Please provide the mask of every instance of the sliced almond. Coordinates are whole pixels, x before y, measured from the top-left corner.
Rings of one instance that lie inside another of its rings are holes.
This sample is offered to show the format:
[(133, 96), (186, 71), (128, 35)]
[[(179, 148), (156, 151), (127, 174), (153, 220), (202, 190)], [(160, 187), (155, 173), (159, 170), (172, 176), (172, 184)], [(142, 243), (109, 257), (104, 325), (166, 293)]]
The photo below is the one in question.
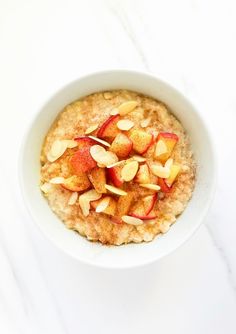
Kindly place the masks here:
[(120, 161), (119, 161), (111, 165), (105, 166), (108, 168), (110, 168), (118, 166), (123, 164), (126, 160), (122, 160)]
[(131, 161), (124, 166), (121, 171), (121, 177), (124, 181), (128, 182), (132, 180), (135, 176), (137, 172), (139, 167), (139, 163), (136, 161)]
[(127, 114), (132, 111), (137, 107), (138, 103), (137, 101), (128, 101), (123, 103), (118, 107), (119, 113), (122, 117), (123, 116)]
[(52, 185), (51, 184), (46, 182), (47, 183), (42, 184), (40, 187), (41, 191), (45, 193), (46, 194), (52, 190)]
[(142, 120), (141, 119), (140, 126), (143, 128), (147, 128), (145, 127), (149, 126), (150, 122), (151, 122), (151, 118), (150, 117)]
[(135, 225), (136, 226), (141, 225), (143, 224), (143, 220), (140, 219), (135, 217), (129, 216), (125, 216), (127, 215), (123, 216), (122, 215), (122, 220), (126, 223), (131, 225)]
[(78, 198), (78, 192), (73, 192), (70, 197), (68, 201), (68, 205), (74, 205), (76, 202)]
[(64, 177), (56, 177), (52, 178), (49, 182), (52, 184), (60, 184), (64, 183), (65, 180)]
[(155, 156), (157, 157), (167, 152), (168, 150), (166, 145), (164, 141), (162, 140), (158, 140), (157, 144), (156, 145), (155, 152)]
[(90, 149), (90, 153), (92, 157), (98, 164), (106, 166), (112, 165), (118, 161), (118, 157), (113, 152), (107, 151), (101, 146), (99, 145), (93, 145)]
[(111, 92), (104, 92), (104, 94), (103, 95), (106, 100), (111, 99), (113, 95), (112, 94)]
[(83, 214), (85, 217), (89, 215), (90, 205), (90, 201), (94, 201), (100, 199), (102, 195), (98, 193), (93, 189), (86, 192), (81, 195), (80, 194), (79, 200), (79, 204)]
[(124, 196), (128, 195), (126, 194), (128, 193), (120, 189), (110, 185), (106, 184), (105, 187), (106, 189), (113, 193), (117, 195)]
[(117, 126), (120, 130), (124, 131), (128, 131), (129, 130), (134, 126), (134, 122), (131, 121), (131, 120), (123, 119), (125, 120), (121, 120), (117, 122)]
[(159, 177), (162, 178), (168, 178), (170, 175), (170, 168), (164, 167), (162, 165), (158, 164), (152, 164), (150, 167), (151, 170), (154, 175)]
[(110, 115), (118, 115), (119, 114), (119, 110), (116, 108), (115, 108), (111, 110)]
[(90, 138), (98, 142), (99, 143), (100, 143), (105, 146), (110, 147), (111, 145), (107, 142), (96, 137), (92, 136), (87, 136)]
[(174, 159), (170, 158), (165, 162), (165, 168), (171, 169), (171, 168), (173, 164), (173, 160)]
[(66, 143), (68, 149), (69, 148), (74, 148), (78, 146), (78, 142), (74, 140), (62, 140)]
[(145, 162), (146, 160), (147, 159), (143, 157), (138, 155), (135, 155), (132, 157), (135, 161), (140, 162)]
[(104, 211), (108, 206), (110, 201), (110, 197), (104, 197), (101, 201), (96, 208), (96, 210), (95, 210), (97, 213), (104, 212)]
[(160, 186), (159, 186), (155, 184), (139, 184), (140, 186), (151, 190), (158, 191), (161, 189)]
[(67, 144), (65, 140), (57, 140), (55, 141), (54, 141), (49, 152), (48, 153), (47, 158), (50, 162), (54, 162), (55, 161), (60, 157), (63, 155), (67, 148)]
[(98, 127), (100, 125), (96, 124), (94, 125), (93, 125), (86, 129), (85, 133), (86, 135), (91, 133), (95, 131)]

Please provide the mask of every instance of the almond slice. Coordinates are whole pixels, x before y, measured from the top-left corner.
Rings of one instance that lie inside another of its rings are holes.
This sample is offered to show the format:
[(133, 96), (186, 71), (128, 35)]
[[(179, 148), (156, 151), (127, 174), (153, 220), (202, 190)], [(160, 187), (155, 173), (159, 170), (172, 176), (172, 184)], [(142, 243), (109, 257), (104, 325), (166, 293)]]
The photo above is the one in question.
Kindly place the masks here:
[(120, 130), (124, 131), (128, 131), (129, 130), (134, 126), (134, 122), (131, 121), (131, 120), (123, 119), (125, 120), (121, 120), (117, 122), (117, 126)]
[(142, 120), (141, 119), (140, 126), (143, 128), (147, 128), (145, 127), (149, 126), (150, 122), (151, 122), (151, 118), (150, 117)]
[(139, 184), (140, 186), (151, 190), (158, 191), (161, 189), (160, 186), (159, 186), (155, 184)]
[(143, 220), (140, 219), (135, 217), (129, 216), (122, 216), (122, 220), (126, 223), (131, 225), (135, 225), (136, 226), (141, 225), (143, 224)]
[(70, 197), (68, 201), (68, 205), (74, 205), (76, 202), (78, 198), (78, 192), (73, 192)]
[(115, 108), (111, 110), (110, 115), (118, 115), (119, 114), (119, 110), (116, 108)]
[(174, 159), (170, 158), (165, 162), (165, 168), (171, 169), (171, 168), (173, 164), (173, 160)]
[(124, 181), (128, 182), (132, 180), (135, 176), (137, 172), (139, 167), (139, 163), (136, 161), (131, 161), (124, 166), (121, 171), (121, 177)]
[(81, 195), (80, 194), (79, 200), (79, 204), (83, 214), (85, 217), (89, 215), (90, 205), (90, 201), (94, 201), (100, 199), (102, 196), (103, 195), (98, 193), (93, 189), (86, 192)]
[(95, 210), (97, 213), (104, 212), (104, 211), (108, 206), (110, 201), (110, 197), (104, 197), (100, 202), (96, 208), (96, 210)]
[(137, 107), (138, 103), (137, 101), (128, 101), (123, 103), (118, 107), (119, 113), (122, 117), (123, 116), (127, 114), (132, 111)]
[(66, 143), (68, 149), (69, 148), (74, 148), (78, 146), (78, 142), (74, 140), (62, 140)]
[(132, 157), (135, 161), (140, 162), (145, 162), (146, 160), (147, 159), (143, 157), (138, 155), (135, 155)]
[(156, 145), (155, 152), (155, 156), (157, 157), (167, 152), (168, 150), (166, 145), (164, 141), (162, 140), (158, 140), (157, 144)]
[(90, 149), (90, 153), (93, 159), (100, 165), (108, 166), (113, 164), (117, 162), (118, 161), (118, 157), (112, 152), (106, 151), (102, 146), (98, 145), (93, 145)]
[(111, 145), (107, 142), (96, 137), (92, 136), (87, 136), (90, 138), (100, 143), (105, 146), (110, 147)]
[(112, 164), (113, 165), (109, 165), (105, 167), (110, 168), (118, 166), (123, 164), (126, 160), (121, 160), (117, 162)]
[(170, 175), (170, 168), (164, 167), (162, 165), (156, 164), (152, 164), (150, 167), (151, 170), (154, 175), (159, 177), (162, 178), (168, 178)]
[(52, 178), (49, 182), (52, 184), (60, 184), (64, 183), (65, 180), (64, 177), (56, 177)]
[(53, 162), (63, 155), (67, 148), (67, 144), (65, 140), (55, 140), (52, 145), (50, 150), (47, 155), (47, 159), (51, 162)]
[(86, 129), (85, 133), (86, 135), (91, 133), (95, 131), (98, 127), (100, 125), (96, 124), (94, 125), (93, 125)]
[(42, 184), (40, 187), (41, 191), (45, 193), (46, 194), (52, 190), (52, 185), (51, 184), (46, 182), (47, 183)]
[(106, 184), (105, 187), (106, 189), (113, 193), (117, 195), (124, 196), (128, 195), (126, 194), (128, 193), (120, 189), (110, 185)]

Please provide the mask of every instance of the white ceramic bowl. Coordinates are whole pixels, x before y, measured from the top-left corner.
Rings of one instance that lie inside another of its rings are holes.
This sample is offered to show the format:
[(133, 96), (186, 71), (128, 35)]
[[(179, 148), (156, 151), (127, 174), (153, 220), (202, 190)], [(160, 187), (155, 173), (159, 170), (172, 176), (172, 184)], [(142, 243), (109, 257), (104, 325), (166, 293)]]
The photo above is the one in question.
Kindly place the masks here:
[[(91, 74), (66, 85), (52, 96), (40, 109), (33, 121), (25, 138), (20, 156), (20, 181), (26, 205), (33, 219), (49, 239), (60, 248), (75, 258), (82, 262), (106, 268), (128, 268), (146, 264), (157, 260), (173, 251), (191, 237), (203, 220), (209, 207), (214, 192), (215, 170), (214, 155), (208, 132), (198, 112), (186, 98), (168, 84), (149, 74), (125, 70), (110, 70)], [(66, 228), (51, 210), (39, 189), (40, 167), (39, 157), (43, 140), (49, 128), (60, 111), (69, 103), (79, 98), (95, 92), (120, 88), (132, 90), (145, 94), (162, 101), (167, 104), (175, 115), (182, 123), (191, 138), (192, 146), (197, 164), (197, 180), (193, 195), (186, 209), (171, 228), (167, 234), (158, 236), (151, 243), (131, 244), (118, 246), (103, 246), (99, 243), (91, 243), (77, 233)]]

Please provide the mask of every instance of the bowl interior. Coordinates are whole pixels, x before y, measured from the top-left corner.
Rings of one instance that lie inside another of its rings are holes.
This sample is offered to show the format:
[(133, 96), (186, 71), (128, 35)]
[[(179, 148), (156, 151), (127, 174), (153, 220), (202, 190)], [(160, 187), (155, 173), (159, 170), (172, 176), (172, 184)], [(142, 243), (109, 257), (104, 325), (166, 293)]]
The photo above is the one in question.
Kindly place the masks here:
[[(107, 71), (86, 76), (66, 86), (52, 97), (40, 110), (33, 122), (26, 136), (21, 154), (21, 164), (20, 168), (21, 184), (25, 200), (30, 213), (41, 229), (47, 236), (52, 241), (60, 248), (81, 261), (103, 267), (125, 268), (139, 265), (154, 261), (171, 252), (188, 239), (199, 226), (208, 208), (212, 196), (214, 183), (214, 162), (212, 149), (207, 130), (200, 117), (190, 102), (174, 89), (165, 83), (147, 74), (127, 71)], [(149, 243), (122, 245), (118, 247), (114, 246), (103, 246), (98, 243), (89, 242), (74, 231), (68, 230), (60, 220), (53, 213), (39, 190), (40, 167), (39, 158), (43, 140), (51, 124), (65, 105), (79, 98), (92, 93), (105, 90), (119, 89), (121, 88), (136, 91), (160, 100), (167, 104), (174, 114), (181, 122), (190, 136), (193, 150), (197, 164), (197, 179), (193, 196), (184, 212), (177, 220), (167, 234), (159, 236), (153, 241)]]

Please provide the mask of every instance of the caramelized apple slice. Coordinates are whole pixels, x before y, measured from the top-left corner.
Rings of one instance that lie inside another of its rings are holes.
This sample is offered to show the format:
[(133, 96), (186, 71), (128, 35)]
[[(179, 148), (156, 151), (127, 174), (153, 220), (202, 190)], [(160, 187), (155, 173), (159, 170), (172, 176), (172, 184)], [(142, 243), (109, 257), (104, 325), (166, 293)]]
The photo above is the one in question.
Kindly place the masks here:
[(151, 145), (153, 141), (152, 138), (152, 134), (146, 132), (141, 130), (132, 130), (129, 137), (133, 143), (133, 150), (140, 154), (144, 154), (148, 149)]
[(66, 189), (74, 192), (87, 190), (91, 185), (89, 180), (86, 174), (85, 173), (81, 173), (77, 175), (74, 175), (64, 180), (64, 181), (61, 185), (62, 187)]
[(112, 141), (120, 131), (119, 130), (116, 125), (120, 118), (120, 116), (118, 115), (113, 115), (115, 116), (110, 116), (101, 126), (98, 131), (97, 134), (98, 137), (103, 139), (103, 138), (107, 140), (108, 141)]
[(166, 183), (170, 188), (172, 185), (175, 181), (180, 171), (180, 169), (181, 169), (179, 165), (177, 165), (173, 164), (171, 167), (170, 172), (170, 176), (166, 179), (165, 180)]
[(88, 177), (96, 191), (99, 193), (106, 193), (106, 187), (105, 189), (106, 180), (105, 169), (103, 168), (95, 167), (95, 168), (91, 170), (88, 174)]
[(133, 145), (132, 141), (124, 134), (123, 133), (119, 133), (115, 138), (112, 143), (110, 149), (113, 152), (120, 158), (127, 158), (132, 149)]
[(154, 157), (160, 161), (160, 162), (165, 163), (168, 158), (170, 157), (175, 146), (179, 139), (177, 135), (173, 133), (163, 132), (162, 132), (158, 134), (156, 147)]
[(125, 162), (123, 162), (123, 163), (113, 167), (107, 169), (107, 173), (110, 180), (116, 187), (121, 187), (124, 181), (123, 180), (121, 176), (121, 171), (123, 167), (125, 164)]
[(140, 166), (137, 174), (135, 178), (135, 182), (142, 184), (151, 183), (150, 174), (149, 168), (147, 164), (146, 163), (142, 165), (140, 165)]
[(70, 159), (70, 163), (75, 174), (79, 174), (87, 172), (97, 166), (97, 164), (92, 157), (90, 153), (90, 146), (85, 146), (76, 151)]
[(129, 212), (131, 206), (134, 198), (134, 193), (132, 192), (128, 192), (126, 196), (120, 196), (117, 202), (116, 216), (121, 217)]

